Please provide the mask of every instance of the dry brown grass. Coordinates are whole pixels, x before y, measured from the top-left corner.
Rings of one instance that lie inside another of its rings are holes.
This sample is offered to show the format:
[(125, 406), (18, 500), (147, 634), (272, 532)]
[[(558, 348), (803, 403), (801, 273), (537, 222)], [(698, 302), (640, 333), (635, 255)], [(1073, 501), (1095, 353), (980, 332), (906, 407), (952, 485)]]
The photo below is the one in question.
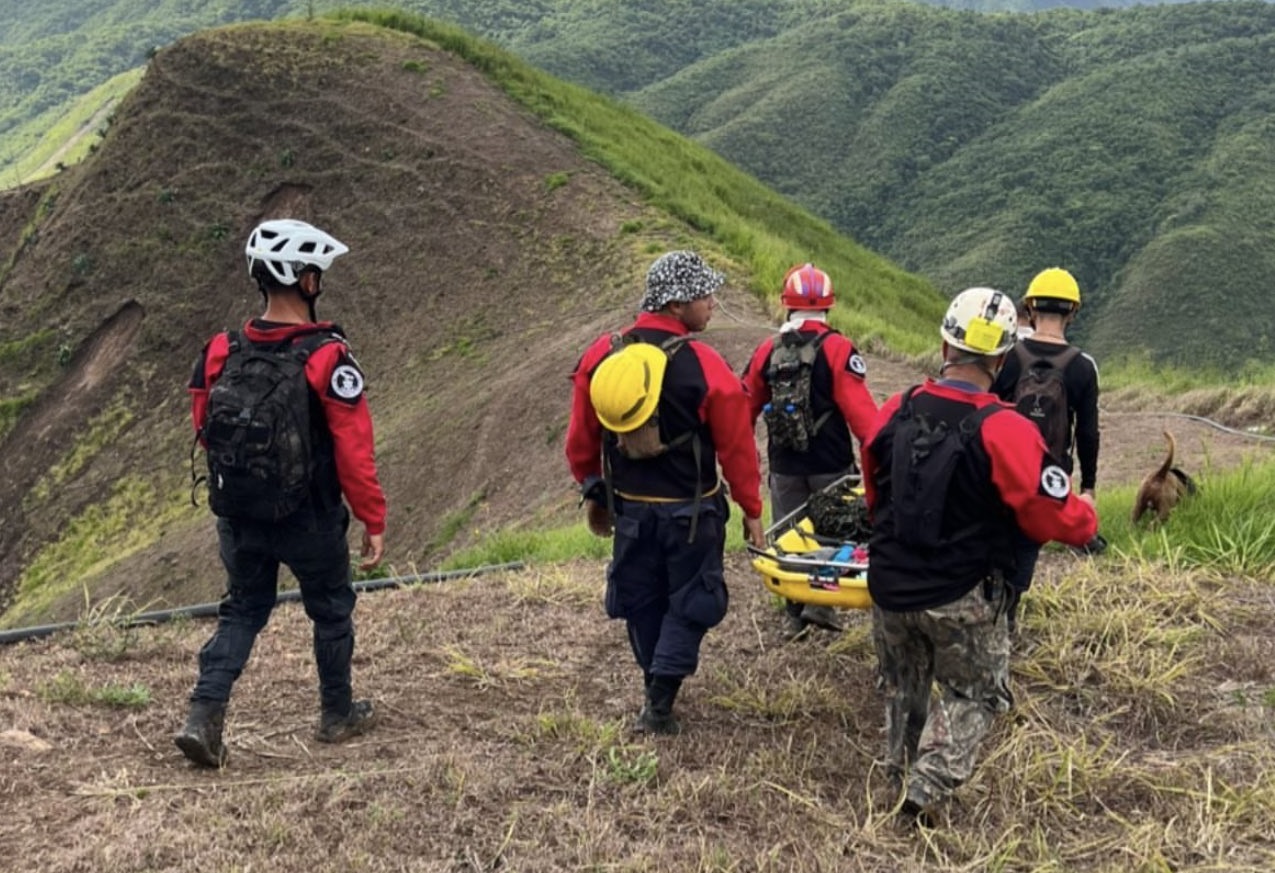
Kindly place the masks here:
[[(0, 649), (0, 730), (27, 731), (53, 746), (42, 752), (0, 742), (0, 845), (30, 870), (353, 871), (599, 870), (794, 871), (1103, 871), (1268, 870), (1275, 866), (1275, 683), (1270, 590), (1263, 585), (1139, 565), (1098, 564), (1052, 554), (1027, 604), (1015, 669), (1016, 709), (992, 729), (978, 771), (930, 832), (900, 829), (878, 764), (883, 714), (874, 686), (866, 615), (855, 613), (848, 632), (785, 645), (767, 594), (736, 558), (731, 616), (707, 638), (700, 674), (687, 683), (679, 708), (688, 731), (678, 739), (640, 740), (626, 729), (639, 704), (640, 683), (620, 625), (603, 620), (599, 601), (602, 566), (587, 563), (364, 596), (358, 611), (357, 686), (377, 700), (384, 719), (374, 732), (342, 748), (312, 743), (315, 697), (307, 621), (297, 605), (281, 606), (236, 690), (229, 719), (230, 764), (222, 773), (192, 769), (171, 744), (194, 673), (195, 653), (212, 628), (206, 621), (140, 631), (123, 657), (87, 658), (69, 636)], [(143, 709), (60, 702), (39, 691), (55, 675), (88, 689), (142, 683), (153, 699)]]

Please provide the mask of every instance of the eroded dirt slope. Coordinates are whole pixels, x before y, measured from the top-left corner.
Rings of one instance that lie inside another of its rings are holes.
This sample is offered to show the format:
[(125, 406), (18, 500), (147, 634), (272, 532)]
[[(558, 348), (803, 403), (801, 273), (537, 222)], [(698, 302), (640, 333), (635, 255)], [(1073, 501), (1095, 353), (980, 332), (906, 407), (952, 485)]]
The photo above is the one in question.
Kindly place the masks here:
[[(390, 540), (393, 558), (404, 568), (436, 552), (443, 520), (467, 507), (492, 507), (496, 517), (557, 511), (570, 497), (557, 442), (565, 424), (564, 381), (580, 349), (618, 311), (631, 307), (649, 252), (674, 243), (674, 234), (562, 137), (527, 115), (469, 66), (419, 40), (381, 31), (332, 25), (233, 28), (196, 35), (158, 54), (93, 157), (43, 188), (8, 195), (0, 220), (7, 243), (33, 221), (35, 229), (0, 282), (0, 343), (15, 350), (0, 365), (7, 396), (25, 393), (30, 403), (0, 446), (0, 605), (23, 570), (38, 558), (57, 567), (49, 544), (75, 535), (75, 520), (92, 512), (132, 539), (107, 534), (102, 549), (132, 555), (99, 567), (66, 565), (97, 590), (125, 587), (141, 602), (188, 602), (215, 597), (220, 588), (207, 511), (189, 506), (189, 429), (185, 384), (205, 336), (260, 312), (260, 298), (243, 273), (242, 246), (248, 232), (262, 218), (286, 215), (314, 221), (350, 245), (352, 252), (331, 270), (319, 314), (344, 324), (368, 376), (380, 457), (392, 509)], [(51, 612), (65, 614), (83, 594), (56, 597)], [(645, 222), (645, 233), (620, 233), (623, 222)]]

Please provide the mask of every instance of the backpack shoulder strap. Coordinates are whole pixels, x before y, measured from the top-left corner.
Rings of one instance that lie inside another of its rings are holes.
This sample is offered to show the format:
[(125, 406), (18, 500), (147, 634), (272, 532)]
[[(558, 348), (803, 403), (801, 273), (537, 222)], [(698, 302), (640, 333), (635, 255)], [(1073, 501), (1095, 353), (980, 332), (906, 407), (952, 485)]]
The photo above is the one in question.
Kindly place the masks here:
[(692, 335), (687, 334), (672, 336), (660, 343), (660, 348), (665, 351), (670, 359), (679, 351), (690, 343), (693, 339)]
[(990, 402), (967, 415), (961, 422), (960, 431), (963, 442), (968, 442), (980, 431), (984, 422), (993, 415), (999, 412), (1005, 411), (1009, 408), (998, 402)]
[(1073, 345), (1068, 345), (1065, 351), (1058, 356), (1055, 366), (1061, 371), (1066, 369), (1074, 359), (1080, 356), (1082, 350), (1078, 347)]

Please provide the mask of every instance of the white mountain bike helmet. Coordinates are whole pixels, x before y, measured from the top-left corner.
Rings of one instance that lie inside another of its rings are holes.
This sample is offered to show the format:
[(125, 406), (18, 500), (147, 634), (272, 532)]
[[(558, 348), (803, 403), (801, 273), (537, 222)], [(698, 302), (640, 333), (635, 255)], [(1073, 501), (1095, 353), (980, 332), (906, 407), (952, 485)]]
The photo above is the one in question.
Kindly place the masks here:
[(977, 355), (994, 356), (1008, 351), (1015, 344), (1017, 332), (1017, 314), (1015, 305), (1008, 295), (992, 288), (974, 287), (960, 292), (952, 301), (941, 325), (940, 335), (949, 345)]
[(252, 231), (245, 248), (248, 272), (251, 277), (259, 261), (280, 284), (290, 286), (297, 283), (301, 270), (312, 265), (322, 271), (328, 270), (335, 258), (348, 252), (348, 247), (325, 232), (305, 222), (291, 219), (276, 219), (263, 222)]

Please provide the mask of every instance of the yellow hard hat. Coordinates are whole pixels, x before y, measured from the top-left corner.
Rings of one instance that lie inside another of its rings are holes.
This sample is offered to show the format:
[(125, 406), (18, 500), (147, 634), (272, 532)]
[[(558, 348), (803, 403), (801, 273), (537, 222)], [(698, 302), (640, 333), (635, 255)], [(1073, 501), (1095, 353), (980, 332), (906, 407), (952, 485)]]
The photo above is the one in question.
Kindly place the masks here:
[(643, 425), (656, 410), (668, 359), (667, 352), (655, 345), (641, 342), (628, 344), (605, 359), (596, 369), (590, 384), (590, 399), (599, 420), (606, 429), (616, 433), (628, 433)]
[(1044, 298), (1070, 302), (1078, 309), (1081, 302), (1080, 291), (1077, 281), (1067, 270), (1053, 266), (1038, 273), (1031, 281), (1024, 298), (1028, 300)]

